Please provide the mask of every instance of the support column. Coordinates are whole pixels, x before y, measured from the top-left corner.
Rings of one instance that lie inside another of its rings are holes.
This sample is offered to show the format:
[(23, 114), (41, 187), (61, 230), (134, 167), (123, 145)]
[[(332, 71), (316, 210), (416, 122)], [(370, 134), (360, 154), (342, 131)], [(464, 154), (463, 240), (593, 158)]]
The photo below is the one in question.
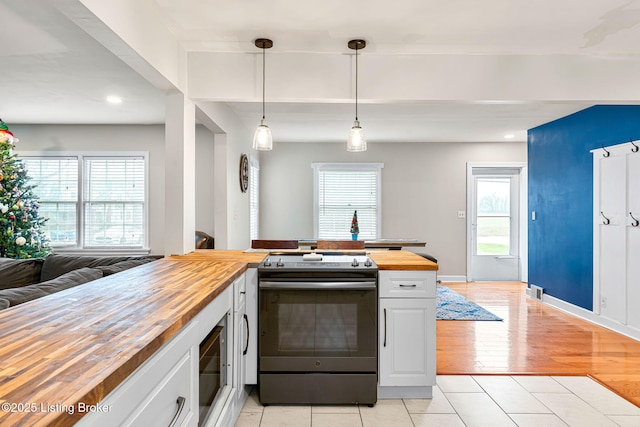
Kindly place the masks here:
[(182, 255), (195, 250), (195, 105), (182, 93), (171, 93), (166, 96), (165, 143), (165, 224), (164, 249), (165, 255)]

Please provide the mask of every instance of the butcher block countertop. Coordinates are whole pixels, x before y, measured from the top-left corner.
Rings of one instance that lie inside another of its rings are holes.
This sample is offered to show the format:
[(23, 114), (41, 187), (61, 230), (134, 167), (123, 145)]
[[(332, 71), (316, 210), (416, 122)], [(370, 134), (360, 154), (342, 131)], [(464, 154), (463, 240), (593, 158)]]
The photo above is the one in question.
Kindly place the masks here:
[[(14, 307), (0, 311), (0, 426), (72, 426), (84, 415), (64, 408), (97, 404), (184, 327), (192, 319), (250, 266), (257, 266), (267, 253), (235, 251), (198, 250), (186, 255), (168, 257)], [(370, 255), (381, 270), (437, 270), (437, 265), (408, 251), (371, 251)]]
[(203, 309), (209, 303), (247, 269), (245, 262), (198, 260), (186, 262), (168, 259), (162, 259), (144, 265), (11, 308), (0, 311), (0, 426), (71, 426), (84, 415), (72, 410), (72, 415), (65, 409), (79, 404), (92, 405), (98, 403)]
[(381, 250), (377, 251), (371, 251), (367, 253), (373, 261), (378, 265), (379, 270), (438, 270), (438, 264), (435, 263), (423, 257), (411, 252), (402, 250)]
[(168, 258), (173, 259), (187, 261), (197, 260), (202, 261), (229, 262), (241, 262), (245, 263), (250, 267), (257, 267), (260, 262), (267, 256), (267, 252), (259, 252), (235, 250), (221, 250), (201, 249), (182, 256), (172, 256)]

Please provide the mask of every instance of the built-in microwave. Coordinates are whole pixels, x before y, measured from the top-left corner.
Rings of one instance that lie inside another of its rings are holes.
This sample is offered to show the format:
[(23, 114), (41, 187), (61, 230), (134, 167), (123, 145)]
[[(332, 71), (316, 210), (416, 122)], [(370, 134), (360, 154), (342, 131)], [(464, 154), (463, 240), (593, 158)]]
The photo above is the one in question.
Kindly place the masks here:
[(226, 321), (226, 314), (221, 320), (210, 332), (199, 345), (199, 426), (204, 426), (209, 418), (216, 412), (223, 402), (222, 396), (225, 388), (228, 384), (227, 365), (227, 358), (229, 349), (227, 335), (228, 331)]

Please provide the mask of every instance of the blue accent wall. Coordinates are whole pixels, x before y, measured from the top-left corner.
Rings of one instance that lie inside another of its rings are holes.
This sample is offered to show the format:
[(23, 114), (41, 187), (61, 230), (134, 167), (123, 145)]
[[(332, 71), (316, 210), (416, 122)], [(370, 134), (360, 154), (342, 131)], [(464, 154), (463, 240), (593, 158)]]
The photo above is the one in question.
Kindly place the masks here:
[[(593, 224), (592, 220), (593, 200), (593, 166), (591, 150), (602, 147), (640, 139), (640, 106), (627, 106), (608, 105), (591, 107), (571, 115), (529, 130), (528, 135), (528, 202), (529, 212), (528, 231), (529, 283), (543, 287), (548, 295), (592, 311), (593, 295)], [(531, 220), (531, 211), (536, 211), (536, 221)]]

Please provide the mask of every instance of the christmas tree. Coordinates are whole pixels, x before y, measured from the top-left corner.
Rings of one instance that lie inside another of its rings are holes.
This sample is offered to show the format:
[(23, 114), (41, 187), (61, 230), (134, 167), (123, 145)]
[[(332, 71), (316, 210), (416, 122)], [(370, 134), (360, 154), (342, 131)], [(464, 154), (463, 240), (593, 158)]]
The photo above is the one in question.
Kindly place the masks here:
[(50, 252), (47, 239), (43, 232), (42, 227), (46, 220), (38, 216), (39, 205), (33, 191), (34, 186), (29, 184), (29, 179), (24, 165), (13, 153), (14, 144), (18, 141), (9, 130), (5, 122), (0, 119), (0, 257), (17, 258), (25, 258), (42, 257)]
[(356, 235), (359, 234), (359, 228), (357, 216), (357, 211), (354, 211), (354, 213), (351, 224), (351, 231), (352, 235)]

